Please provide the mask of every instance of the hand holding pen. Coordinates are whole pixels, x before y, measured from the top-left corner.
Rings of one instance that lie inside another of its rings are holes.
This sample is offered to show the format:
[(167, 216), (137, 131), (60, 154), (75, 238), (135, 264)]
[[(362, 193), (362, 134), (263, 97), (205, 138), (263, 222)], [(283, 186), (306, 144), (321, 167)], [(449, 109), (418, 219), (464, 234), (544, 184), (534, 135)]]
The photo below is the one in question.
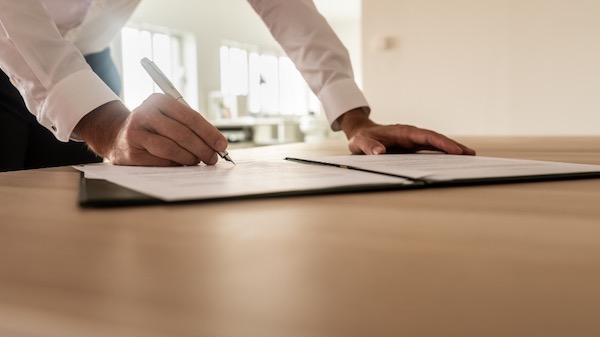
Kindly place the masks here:
[[(164, 73), (160, 69), (156, 64), (147, 58), (142, 58), (141, 63), (144, 68), (153, 80), (161, 89), (164, 93), (172, 97), (176, 100), (184, 104), (189, 108), (189, 104), (185, 101), (183, 97)], [(228, 154), (229, 153), (225, 150), (220, 151), (216, 149), (215, 150), (220, 157), (235, 164)], [(202, 137), (202, 133), (196, 133), (201, 137)]]
[(170, 95), (152, 94), (139, 106), (131, 111), (118, 99), (98, 106), (83, 117), (75, 127), (73, 134), (84, 140), (93, 151), (116, 165), (145, 166), (192, 166), (203, 162), (208, 165), (216, 164), (219, 157), (216, 152), (226, 154), (227, 140), (221, 132), (194, 110), (178, 101)]

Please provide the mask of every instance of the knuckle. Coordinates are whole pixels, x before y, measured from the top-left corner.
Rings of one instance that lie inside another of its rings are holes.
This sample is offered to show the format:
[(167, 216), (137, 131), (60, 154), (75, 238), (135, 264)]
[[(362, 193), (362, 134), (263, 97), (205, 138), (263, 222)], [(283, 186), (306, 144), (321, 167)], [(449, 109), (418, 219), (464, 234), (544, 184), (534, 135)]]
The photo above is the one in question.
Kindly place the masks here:
[(160, 101), (164, 99), (164, 95), (159, 93), (151, 93), (146, 100), (147, 101), (153, 103), (159, 102)]
[(143, 111), (148, 107), (154, 107), (159, 104), (162, 100), (164, 95), (157, 93), (152, 93), (143, 101), (139, 107), (134, 110), (140, 110), (137, 112)]
[(401, 125), (401, 128), (406, 132), (414, 132), (418, 130), (418, 128), (416, 126), (412, 125)]
[(192, 146), (197, 143), (198, 138), (197, 137), (194, 133), (190, 131), (186, 131), (178, 134), (179, 139), (178, 142), (182, 145), (192, 145)]
[(146, 128), (156, 127), (160, 119), (157, 115), (160, 112), (156, 109), (152, 108), (147, 108), (143, 109), (135, 109), (130, 118), (131, 126), (133, 128), (140, 126)]
[(183, 108), (177, 107), (171, 111), (173, 113), (177, 115), (177, 119), (179, 120), (181, 124), (188, 126), (192, 125), (192, 119), (189, 112), (185, 109)]
[(191, 109), (186, 107), (182, 107), (180, 110), (180, 114), (183, 122), (186, 125), (192, 125), (196, 124), (200, 122), (198, 118), (200, 116), (198, 113)]

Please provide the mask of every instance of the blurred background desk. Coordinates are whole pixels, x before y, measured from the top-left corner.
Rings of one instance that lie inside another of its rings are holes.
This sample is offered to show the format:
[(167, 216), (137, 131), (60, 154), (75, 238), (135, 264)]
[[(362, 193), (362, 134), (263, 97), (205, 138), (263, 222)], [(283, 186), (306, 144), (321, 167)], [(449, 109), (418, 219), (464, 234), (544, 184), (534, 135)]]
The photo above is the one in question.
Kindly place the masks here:
[[(128, 336), (462, 336), (599, 336), (600, 332), (600, 179), (407, 191), (333, 195), (108, 209), (81, 209), (77, 207), (78, 173), (69, 167), (0, 174), (0, 336)], [(472, 138), (461, 140), (479, 150), (480, 155), (600, 164), (600, 138)], [(303, 154), (346, 154), (344, 142), (325, 142), (231, 150), (235, 159)]]
[(221, 120), (214, 124), (227, 138), (233, 148), (243, 148), (247, 145), (268, 145), (286, 143), (298, 142), (303, 140), (303, 135), (299, 127), (299, 123), (298, 118), (291, 117), (287, 118), (283, 117), (274, 117), (256, 118), (251, 117), (247, 118), (240, 118), (233, 120)]

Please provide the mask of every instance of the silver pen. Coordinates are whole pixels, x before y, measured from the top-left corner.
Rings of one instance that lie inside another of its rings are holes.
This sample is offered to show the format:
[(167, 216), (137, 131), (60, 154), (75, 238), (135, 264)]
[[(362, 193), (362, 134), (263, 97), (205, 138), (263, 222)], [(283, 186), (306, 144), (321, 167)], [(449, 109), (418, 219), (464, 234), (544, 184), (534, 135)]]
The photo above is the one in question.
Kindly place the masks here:
[[(153, 80), (160, 88), (164, 93), (189, 106), (182, 96), (172, 83), (156, 64), (149, 59), (145, 57), (140, 61), (143, 67)], [(228, 161), (229, 161), (235, 165), (235, 163), (230, 157), (227, 151), (216, 151), (220, 157)]]

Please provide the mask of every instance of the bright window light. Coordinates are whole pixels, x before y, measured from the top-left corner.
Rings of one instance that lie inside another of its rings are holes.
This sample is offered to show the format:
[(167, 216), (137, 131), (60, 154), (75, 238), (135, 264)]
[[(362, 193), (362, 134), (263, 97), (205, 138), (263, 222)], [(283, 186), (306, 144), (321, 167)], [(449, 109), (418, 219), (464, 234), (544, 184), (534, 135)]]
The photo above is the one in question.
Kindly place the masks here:
[(308, 110), (308, 89), (301, 76), (301, 75), (289, 58), (285, 57), (279, 57), (279, 72), (280, 94), (280, 112), (284, 115), (300, 115), (305, 114)]
[[(220, 55), (221, 93), (225, 99), (237, 96), (247, 96), (247, 111), (252, 114), (275, 115), (298, 115), (315, 114), (320, 111), (320, 104), (317, 98), (310, 90), (299, 72), (288, 57), (279, 57), (270, 53), (261, 53), (247, 50), (238, 46), (231, 46), (223, 45), (220, 49)], [(253, 50), (258, 48), (249, 48)]]
[(186, 76), (183, 63), (183, 40), (181, 36), (128, 26), (121, 31), (122, 68), (123, 82), (123, 102), (130, 109), (136, 108), (151, 94), (155, 92), (161, 92), (140, 64), (142, 58), (147, 57), (155, 62), (181, 92), (186, 92)]
[(270, 55), (260, 55), (259, 68), (261, 76), (259, 82), (260, 86), (261, 112), (268, 114), (276, 114), (280, 113), (279, 108), (279, 88), (278, 65), (278, 61), (277, 57)]

